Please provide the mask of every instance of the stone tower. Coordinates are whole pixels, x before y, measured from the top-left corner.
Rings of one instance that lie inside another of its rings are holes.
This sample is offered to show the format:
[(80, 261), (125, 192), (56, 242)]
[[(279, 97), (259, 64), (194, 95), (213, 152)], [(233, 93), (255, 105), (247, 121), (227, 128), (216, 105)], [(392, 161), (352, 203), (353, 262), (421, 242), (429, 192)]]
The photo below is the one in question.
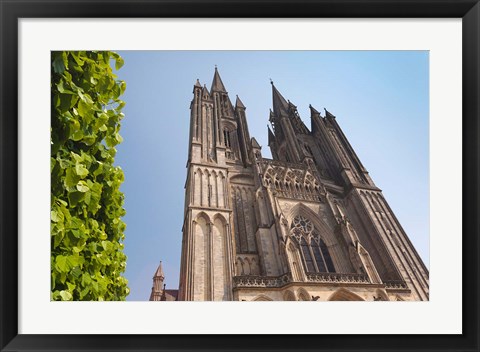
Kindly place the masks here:
[(165, 300), (165, 295), (164, 297), (165, 289), (164, 282), (165, 276), (163, 270), (162, 263), (161, 261), (152, 279), (153, 283), (151, 293), (149, 300), (152, 301), (160, 301)]
[(311, 105), (311, 128), (307, 127), (299, 116), (296, 106), (282, 96), (272, 82), (272, 108), (269, 119), (273, 129), (268, 128), (268, 142), (273, 159), (263, 158), (260, 145), (249, 134), (244, 104), (237, 95), (234, 107), (216, 68), (210, 91), (197, 80), (193, 88), (193, 98), (190, 108), (190, 136), (185, 199), (179, 300), (319, 300), (429, 300), (428, 271), (379, 189), (372, 180), (343, 133), (334, 115), (325, 110), (324, 117)]
[(162, 263), (161, 261), (152, 279), (153, 283), (151, 292), (149, 300), (152, 301), (176, 301), (178, 297), (178, 290), (174, 289), (166, 289), (166, 284), (164, 283), (165, 275), (163, 271)]

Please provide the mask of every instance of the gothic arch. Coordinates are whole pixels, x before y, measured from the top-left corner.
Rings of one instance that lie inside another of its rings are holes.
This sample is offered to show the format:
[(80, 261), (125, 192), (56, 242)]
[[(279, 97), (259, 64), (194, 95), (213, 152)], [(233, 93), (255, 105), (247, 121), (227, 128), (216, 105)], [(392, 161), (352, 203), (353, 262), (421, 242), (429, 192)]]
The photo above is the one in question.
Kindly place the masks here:
[(344, 288), (340, 288), (331, 295), (328, 299), (328, 301), (363, 301), (365, 300), (356, 294)]
[(307, 289), (301, 288), (300, 287), (297, 291), (297, 296), (299, 301), (311, 301), (310, 296), (306, 290)]
[(292, 291), (288, 290), (284, 292), (283, 297), (284, 301), (296, 301), (295, 295)]
[(201, 218), (202, 218), (207, 222), (205, 223), (209, 224), (211, 223), (210, 218), (204, 211), (198, 213), (195, 219), (195, 221), (197, 221)]
[(195, 300), (212, 300), (212, 292), (208, 288), (210, 284), (210, 278), (208, 273), (208, 269), (210, 266), (210, 257), (208, 254), (209, 243), (211, 234), (210, 219), (206, 213), (200, 212), (193, 221), (194, 237), (194, 265), (196, 269), (193, 273), (193, 278), (194, 282), (193, 293)]
[(251, 275), (251, 264), (249, 259), (248, 257), (244, 259), (244, 267), (243, 265), (244, 271), (244, 275)]
[(213, 217), (213, 221), (214, 221), (218, 219), (224, 224), (222, 225), (226, 225), (228, 223), (224, 216), (222, 214), (218, 213), (216, 213)]
[(263, 294), (262, 294), (258, 296), (257, 296), (253, 299), (251, 300), (254, 301), (272, 301), (274, 300), (269, 297)]
[(237, 275), (242, 276), (240, 275), (244, 275), (244, 263), (242, 259), (243, 258), (237, 257), (236, 262)]
[(292, 238), (293, 242), (298, 242), (298, 246), (302, 259), (302, 263), (306, 272), (337, 272), (342, 269), (342, 259), (334, 245), (338, 243), (333, 232), (321, 219), (317, 214), (300, 202), (289, 211), (290, 225), (288, 228), (288, 237)]
[(297, 245), (287, 237), (287, 242), (286, 246), (287, 250), (287, 255), (290, 259), (289, 261), (291, 265), (290, 269), (292, 273), (293, 279), (295, 281), (303, 281), (303, 266), (299, 251)]
[[(220, 214), (215, 214), (213, 221), (213, 227), (211, 231), (210, 251), (211, 259), (211, 264), (212, 279), (215, 284), (213, 288), (213, 300), (223, 300), (228, 299), (229, 296), (227, 279), (228, 275), (228, 268), (230, 267), (230, 263), (228, 259), (227, 250), (226, 222), (225, 218)], [(217, 262), (217, 258), (222, 259)]]
[(298, 203), (289, 210), (286, 216), (290, 225), (296, 215), (302, 215), (306, 217), (314, 224), (315, 228), (319, 231), (327, 246), (331, 246), (336, 242), (334, 238), (333, 229), (330, 228), (325, 222), (321, 220), (318, 214), (308, 207), (302, 203)]
[(236, 130), (237, 128), (236, 124), (234, 122), (226, 120), (222, 120), (222, 129), (228, 129), (229, 131)]

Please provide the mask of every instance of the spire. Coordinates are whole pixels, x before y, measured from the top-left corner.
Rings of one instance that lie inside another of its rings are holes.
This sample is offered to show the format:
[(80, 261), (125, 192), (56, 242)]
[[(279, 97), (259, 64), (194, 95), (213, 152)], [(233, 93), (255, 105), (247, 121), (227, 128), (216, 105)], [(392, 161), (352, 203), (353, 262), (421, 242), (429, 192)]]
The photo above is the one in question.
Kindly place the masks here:
[(162, 281), (165, 277), (164, 272), (163, 273), (162, 261), (160, 261), (160, 263), (154, 275), (154, 278), (158, 278), (156, 277), (162, 278)]
[(252, 147), (254, 148), (261, 149), (261, 147), (255, 138), (254, 137), (251, 139)]
[(195, 82), (194, 87), (202, 88), (201, 83), (200, 83), (198, 78), (197, 77), (196, 84)]
[(215, 67), (215, 71), (213, 81), (212, 80), (211, 92), (215, 91), (220, 92), (225, 92), (226, 94), (226, 90), (221, 79), (216, 66)]
[(238, 96), (237, 94), (236, 98), (236, 102), (235, 106), (236, 104), (235, 108), (237, 108), (246, 109), (244, 105)]
[(326, 108), (324, 108), (326, 116), (326, 117), (335, 118), (335, 115), (331, 114)]
[(208, 99), (210, 98), (210, 94), (205, 84), (202, 89), (202, 96), (204, 99)]
[(274, 85), (273, 81), (271, 81), (272, 88), (273, 102), (273, 110), (275, 114), (275, 115), (280, 116), (284, 114), (286, 115), (288, 114), (289, 104), (276, 88)]
[(320, 116), (320, 114), (310, 103), (309, 107), (311, 112), (311, 117), (316, 116)]

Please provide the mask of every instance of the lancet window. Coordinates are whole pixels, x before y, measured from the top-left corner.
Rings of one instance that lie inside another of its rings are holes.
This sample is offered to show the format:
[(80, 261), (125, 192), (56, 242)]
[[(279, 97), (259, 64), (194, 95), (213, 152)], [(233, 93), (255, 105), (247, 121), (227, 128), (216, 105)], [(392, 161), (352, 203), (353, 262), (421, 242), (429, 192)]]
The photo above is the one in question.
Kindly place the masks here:
[(327, 247), (325, 243), (314, 227), (313, 223), (305, 217), (298, 214), (292, 221), (290, 236), (299, 246), (305, 268), (307, 272), (318, 272), (322, 273), (329, 272), (335, 272), (335, 268)]
[(231, 148), (231, 146), (230, 133), (228, 129), (224, 129), (223, 131), (224, 137), (225, 145), (227, 148)]

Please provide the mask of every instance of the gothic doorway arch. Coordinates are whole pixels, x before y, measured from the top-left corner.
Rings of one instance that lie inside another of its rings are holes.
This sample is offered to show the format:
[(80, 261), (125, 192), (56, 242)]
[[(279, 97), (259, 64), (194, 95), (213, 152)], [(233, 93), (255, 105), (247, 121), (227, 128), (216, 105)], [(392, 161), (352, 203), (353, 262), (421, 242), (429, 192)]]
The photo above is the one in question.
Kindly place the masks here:
[(365, 300), (356, 294), (346, 289), (342, 288), (341, 288), (336, 291), (329, 297), (328, 301), (363, 301)]

